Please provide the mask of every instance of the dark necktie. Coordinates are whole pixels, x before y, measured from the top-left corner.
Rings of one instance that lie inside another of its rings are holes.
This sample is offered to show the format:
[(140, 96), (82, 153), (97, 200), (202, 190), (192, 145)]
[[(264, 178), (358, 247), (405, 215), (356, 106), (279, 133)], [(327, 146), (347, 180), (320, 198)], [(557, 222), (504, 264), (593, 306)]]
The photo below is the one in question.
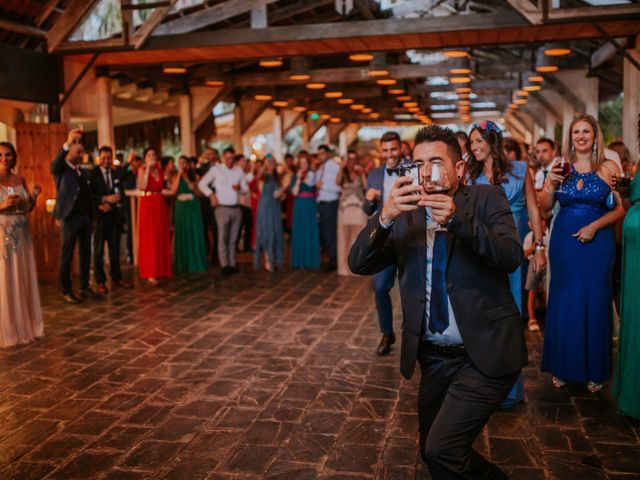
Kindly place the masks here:
[(396, 169), (388, 168), (386, 168), (386, 171), (387, 175), (391, 176), (392, 175), (396, 172)]
[(548, 171), (548, 170), (543, 169), (543, 178), (545, 181), (549, 172)]
[(428, 330), (433, 333), (442, 333), (449, 327), (449, 316), (446, 285), (446, 232), (438, 230), (435, 234), (435, 238), (432, 257), (431, 284), (431, 290), (429, 320)]
[(106, 170), (107, 180), (107, 185), (110, 193), (112, 190), (112, 181), (111, 176), (110, 169), (108, 169)]

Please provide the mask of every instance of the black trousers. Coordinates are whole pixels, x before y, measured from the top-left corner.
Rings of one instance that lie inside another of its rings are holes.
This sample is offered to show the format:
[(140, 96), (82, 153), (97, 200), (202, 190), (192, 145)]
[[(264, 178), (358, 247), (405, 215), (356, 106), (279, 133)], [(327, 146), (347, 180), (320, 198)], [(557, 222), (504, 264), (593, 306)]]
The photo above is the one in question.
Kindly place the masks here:
[(506, 475), (495, 465), (488, 461), (472, 448), (472, 444), (493, 413), (508, 394), (517, 377), (519, 372), (496, 378), (487, 377), (474, 366), (467, 356), (452, 358), (432, 351), (424, 342), (419, 349), (418, 358), (422, 372), (419, 391), (418, 410), (420, 433), (420, 445), (422, 458), (427, 464), (434, 480), (487, 479), (507, 479)]
[(71, 268), (76, 241), (79, 243), (80, 276), (80, 285), (81, 289), (86, 289), (89, 285), (90, 266), (91, 256), (91, 241), (92, 223), (89, 214), (82, 214), (72, 213), (63, 220), (61, 220), (61, 232), (62, 240), (59, 279), (63, 294), (67, 294), (72, 293)]
[(241, 205), (242, 218), (241, 229), (241, 233), (238, 238), (238, 248), (242, 243), (242, 251), (247, 252), (251, 251), (252, 247), (252, 239), (253, 217), (253, 213), (251, 207)]
[(104, 268), (104, 247), (106, 242), (108, 246), (110, 269), (110, 277), (112, 281), (117, 281), (122, 279), (120, 264), (120, 235), (121, 233), (120, 222), (117, 215), (103, 215), (96, 223), (94, 228), (93, 245), (93, 261), (95, 281), (99, 284), (104, 284), (106, 281), (106, 276)]
[(319, 227), (322, 243), (326, 250), (329, 258), (329, 265), (333, 267), (337, 266), (337, 219), (339, 203), (337, 199), (336, 201), (327, 202), (323, 201), (319, 202), (317, 206), (319, 219)]

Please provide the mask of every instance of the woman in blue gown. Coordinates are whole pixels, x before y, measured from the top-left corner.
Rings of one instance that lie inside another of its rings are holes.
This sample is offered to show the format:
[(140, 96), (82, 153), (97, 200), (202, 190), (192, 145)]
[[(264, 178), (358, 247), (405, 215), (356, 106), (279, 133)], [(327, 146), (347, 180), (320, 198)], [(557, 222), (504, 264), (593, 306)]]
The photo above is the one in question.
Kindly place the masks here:
[(564, 178), (558, 161), (547, 177), (540, 198), (541, 209), (549, 212), (557, 201), (561, 206), (555, 218), (550, 240), (550, 284), (541, 370), (554, 374), (553, 384), (559, 388), (569, 381), (585, 383), (592, 393), (602, 390), (602, 382), (610, 378), (612, 349), (612, 276), (615, 254), (614, 223), (624, 215), (624, 209), (612, 192), (610, 185), (612, 176), (618, 173), (618, 168), (614, 162), (605, 159), (601, 132), (596, 120), (588, 115), (580, 115), (573, 120), (567, 133), (563, 155), (571, 165), (570, 173)]
[(265, 258), (264, 265), (266, 270), (272, 272), (275, 267), (282, 268), (284, 264), (284, 242), (282, 216), (281, 201), (283, 197), (283, 192), (280, 188), (278, 175), (276, 169), (276, 161), (272, 158), (267, 158), (263, 168), (258, 174), (258, 180), (262, 182), (261, 195), (258, 203), (256, 221), (256, 240), (254, 266), (258, 270), (261, 262), (260, 258), (263, 254)]
[(308, 160), (301, 156), (298, 172), (291, 180), (291, 191), (294, 198), (291, 249), (291, 268), (316, 269), (321, 266), (320, 254), (320, 240), (317, 213), (315, 185), (316, 180), (314, 172), (310, 170)]
[[(478, 124), (474, 124), (469, 136), (468, 150), (470, 154), (469, 165), (469, 177), (472, 184), (488, 184), (499, 185), (504, 191), (513, 214), (521, 242), (528, 231), (528, 218), (531, 219), (536, 247), (536, 252), (533, 259), (535, 272), (546, 267), (546, 257), (544, 252), (542, 223), (533, 182), (526, 163), (522, 161), (507, 161), (504, 155), (503, 138), (500, 128), (492, 121), (484, 121)], [(505, 410), (511, 409), (524, 399), (524, 388), (522, 375), (520, 375), (510, 393), (501, 406)], [(509, 275), (511, 291), (521, 313), (522, 311), (522, 267)]]

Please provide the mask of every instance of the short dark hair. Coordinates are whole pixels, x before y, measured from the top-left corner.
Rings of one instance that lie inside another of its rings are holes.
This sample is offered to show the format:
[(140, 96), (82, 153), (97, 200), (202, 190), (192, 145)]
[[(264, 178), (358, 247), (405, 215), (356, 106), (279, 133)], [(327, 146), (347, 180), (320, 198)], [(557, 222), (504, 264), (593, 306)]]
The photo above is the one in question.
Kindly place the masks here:
[(318, 152), (319, 150), (323, 150), (327, 153), (331, 153), (331, 150), (328, 145), (324, 144), (321, 144), (318, 148)]
[(380, 140), (380, 143), (395, 141), (396, 141), (401, 144), (401, 139), (398, 133), (394, 131), (386, 131), (382, 136)]
[(142, 158), (143, 162), (149, 152), (152, 151), (157, 155), (158, 152), (157, 151), (154, 147), (146, 147), (143, 152)]
[(437, 125), (432, 124), (422, 128), (417, 132), (414, 143), (414, 148), (420, 144), (440, 141), (446, 144), (448, 149), (449, 154), (453, 159), (454, 163), (456, 163), (462, 159), (462, 152), (456, 135), (451, 129)]
[(234, 163), (236, 163), (244, 158), (245, 158), (243, 154), (236, 154), (238, 155), (234, 155)]
[(549, 138), (547, 137), (542, 137), (537, 140), (536, 145), (543, 143), (547, 143), (554, 151), (556, 147), (556, 146), (555, 142)]
[(458, 131), (454, 133), (458, 139), (463, 141), (466, 143), (468, 140), (468, 135), (463, 131)]
[(228, 147), (223, 150), (223, 155), (229, 153), (235, 155), (235, 149), (232, 147)]
[(113, 154), (113, 150), (110, 146), (106, 145), (104, 145), (100, 147), (98, 151), (99, 154), (105, 152), (107, 152)]
[(4, 147), (8, 149), (12, 155), (13, 159), (12, 163), (8, 166), (11, 171), (15, 166), (17, 163), (17, 153), (15, 147), (9, 142), (0, 142), (0, 146)]
[(522, 160), (522, 150), (519, 143), (513, 138), (509, 137), (504, 139), (503, 143), (503, 147), (506, 152), (514, 152), (516, 156), (516, 160)]

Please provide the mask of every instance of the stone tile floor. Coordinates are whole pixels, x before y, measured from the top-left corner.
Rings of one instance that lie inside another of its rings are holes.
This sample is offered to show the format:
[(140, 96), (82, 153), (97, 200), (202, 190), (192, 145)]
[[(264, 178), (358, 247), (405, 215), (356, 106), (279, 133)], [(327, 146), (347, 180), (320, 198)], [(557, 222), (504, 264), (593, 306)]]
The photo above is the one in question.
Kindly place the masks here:
[[(224, 281), (216, 274), (178, 277), (155, 288), (145, 286), (110, 293), (106, 299), (74, 307), (62, 303), (54, 286), (42, 287), (42, 298), (46, 319), (46, 339), (26, 346), (0, 351), (0, 479), (296, 479), (430, 479), (418, 456), (415, 406), (418, 375), (408, 382), (400, 379), (397, 349), (385, 359), (373, 355), (379, 334), (369, 279), (339, 277), (334, 274), (285, 271), (274, 274), (246, 272)], [(527, 402), (512, 413), (496, 413), (477, 442), (477, 447), (506, 470), (512, 479), (593, 479), (640, 480), (640, 422), (617, 415), (609, 392), (593, 395), (581, 387), (558, 390), (537, 370), (541, 336), (529, 333), (531, 364), (525, 371)]]

